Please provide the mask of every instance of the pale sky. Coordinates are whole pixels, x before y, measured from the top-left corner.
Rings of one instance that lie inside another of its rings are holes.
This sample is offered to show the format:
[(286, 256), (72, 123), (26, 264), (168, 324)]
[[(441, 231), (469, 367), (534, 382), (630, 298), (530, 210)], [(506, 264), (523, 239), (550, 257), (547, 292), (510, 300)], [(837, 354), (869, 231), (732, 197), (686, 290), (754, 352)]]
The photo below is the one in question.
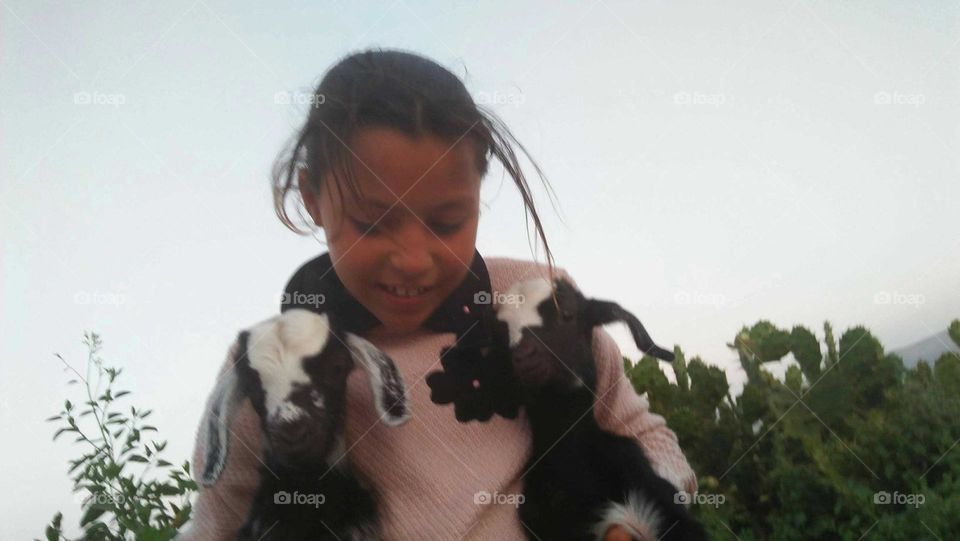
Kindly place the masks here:
[[(80, 450), (67, 440), (50, 442), (54, 426), (44, 422), (72, 392), (55, 351), (82, 370), (84, 329), (102, 334), (106, 362), (125, 368), (122, 380), (138, 406), (152, 407), (171, 462), (188, 458), (204, 401), (236, 331), (275, 314), (283, 285), (298, 265), (325, 250), (316, 240), (286, 231), (273, 214), (268, 175), (272, 161), (304, 117), (304, 107), (277, 98), (310, 91), (331, 63), (348, 52), (370, 46), (405, 48), (429, 56), (460, 75), (475, 98), (498, 112), (542, 167), (559, 197), (562, 223), (534, 181), (555, 258), (589, 295), (617, 300), (640, 317), (656, 341), (728, 369), (732, 382), (743, 378), (727, 346), (739, 328), (765, 317), (784, 327), (805, 323), (821, 337), (824, 319), (838, 331), (864, 323), (891, 349), (941, 331), (960, 314), (960, 248), (957, 221), (960, 132), (960, 6), (953, 2), (815, 3), (803, 0), (720, 3), (586, 1), (558, 3), (492, 2), (314, 2), (280, 7), (207, 0), (119, 3), (0, 1), (0, 292), (0, 390), (3, 539), (38, 538), (56, 510), (73, 526), (79, 517), (65, 469)], [(484, 256), (532, 257), (518, 193), (496, 168), (485, 180), (478, 248)], [(626, 355), (637, 356), (623, 328), (610, 328)]]

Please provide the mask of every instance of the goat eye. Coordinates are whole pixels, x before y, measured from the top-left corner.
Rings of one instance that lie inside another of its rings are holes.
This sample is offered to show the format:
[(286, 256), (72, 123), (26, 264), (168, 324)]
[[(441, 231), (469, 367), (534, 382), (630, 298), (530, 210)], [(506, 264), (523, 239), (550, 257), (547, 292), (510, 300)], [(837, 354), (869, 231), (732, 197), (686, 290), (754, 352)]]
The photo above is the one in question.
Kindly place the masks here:
[(345, 367), (343, 363), (333, 362), (328, 365), (327, 372), (332, 376), (337, 377), (343, 374)]

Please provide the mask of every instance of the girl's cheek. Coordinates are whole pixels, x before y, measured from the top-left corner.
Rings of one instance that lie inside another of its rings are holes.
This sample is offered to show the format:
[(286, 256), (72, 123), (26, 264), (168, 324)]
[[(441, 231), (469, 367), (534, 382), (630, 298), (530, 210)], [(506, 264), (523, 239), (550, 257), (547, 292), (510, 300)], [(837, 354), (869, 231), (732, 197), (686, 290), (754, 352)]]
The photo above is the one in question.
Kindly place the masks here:
[(339, 242), (344, 242), (348, 241), (353, 242), (357, 239), (353, 237), (359, 237), (359, 235), (354, 235), (345, 220), (342, 219), (328, 227), (324, 227), (328, 243)]

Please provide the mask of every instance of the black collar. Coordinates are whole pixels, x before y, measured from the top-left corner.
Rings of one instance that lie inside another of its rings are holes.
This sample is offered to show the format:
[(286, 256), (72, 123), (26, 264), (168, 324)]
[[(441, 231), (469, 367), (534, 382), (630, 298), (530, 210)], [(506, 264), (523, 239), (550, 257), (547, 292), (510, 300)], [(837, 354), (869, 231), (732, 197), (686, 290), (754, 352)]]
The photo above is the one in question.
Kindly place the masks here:
[[(294, 308), (303, 308), (319, 313), (334, 310), (348, 332), (362, 333), (381, 323), (376, 317), (349, 293), (336, 273), (329, 253), (324, 253), (302, 265), (287, 283), (281, 303), (281, 312)], [(470, 269), (463, 281), (423, 324), (425, 328), (438, 332), (451, 332), (456, 334), (458, 342), (465, 347), (489, 344), (492, 287), (486, 265), (476, 250)]]

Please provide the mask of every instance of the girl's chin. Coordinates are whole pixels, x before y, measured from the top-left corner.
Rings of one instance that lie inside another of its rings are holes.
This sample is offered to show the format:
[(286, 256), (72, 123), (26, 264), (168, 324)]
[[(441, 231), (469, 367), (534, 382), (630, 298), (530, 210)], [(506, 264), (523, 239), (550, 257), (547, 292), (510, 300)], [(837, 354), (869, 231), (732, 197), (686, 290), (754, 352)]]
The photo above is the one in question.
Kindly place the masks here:
[(422, 325), (422, 320), (412, 321), (409, 320), (405, 321), (389, 320), (380, 326), (379, 326), (376, 333), (384, 337), (397, 337), (412, 333), (420, 329)]
[(430, 307), (425, 305), (414, 307), (400, 307), (392, 306), (387, 303), (381, 302), (377, 303), (377, 309), (374, 314), (390, 334), (395, 334), (412, 331), (420, 327), (430, 315)]
[(429, 317), (435, 307), (424, 306), (420, 309), (407, 311), (398, 311), (395, 309), (384, 311), (380, 314), (384, 317), (377, 317), (392, 334), (407, 333), (420, 329)]

